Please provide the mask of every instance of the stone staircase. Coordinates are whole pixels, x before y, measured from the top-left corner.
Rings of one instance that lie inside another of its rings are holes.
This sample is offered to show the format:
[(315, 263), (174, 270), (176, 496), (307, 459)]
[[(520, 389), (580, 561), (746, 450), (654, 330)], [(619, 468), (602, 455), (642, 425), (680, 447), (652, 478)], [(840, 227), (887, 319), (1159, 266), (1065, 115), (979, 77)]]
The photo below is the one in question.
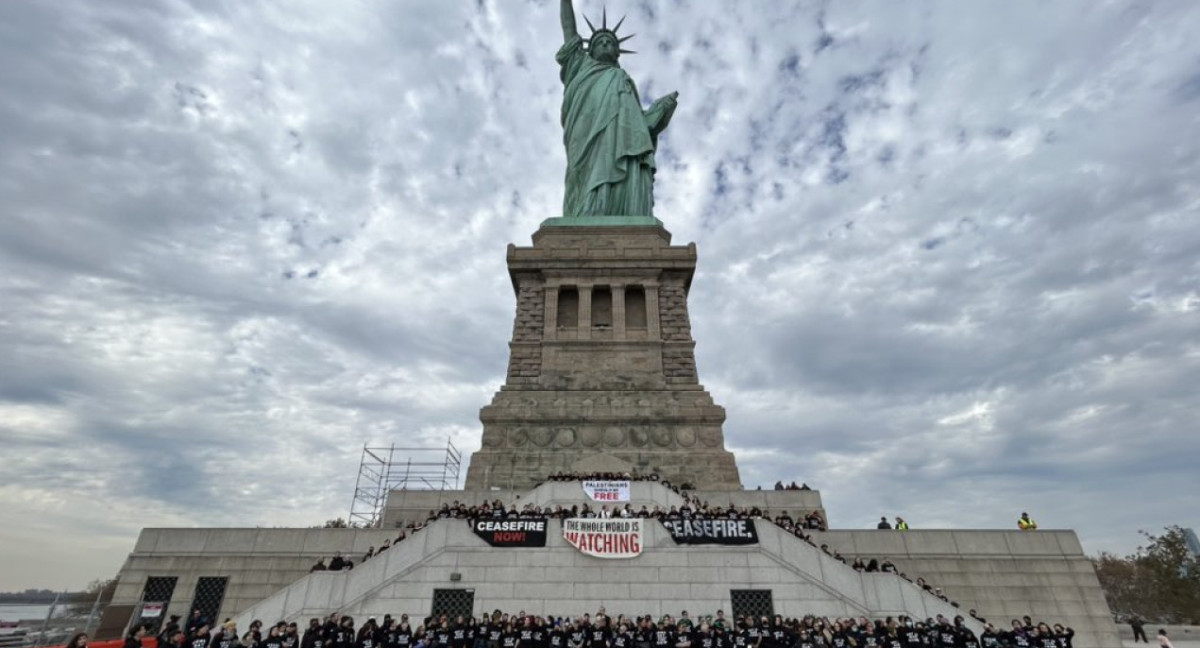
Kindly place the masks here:
[[(298, 621), (336, 611), (357, 616), (379, 616), (407, 612), (420, 617), (429, 610), (431, 590), (442, 588), (471, 590), (477, 610), (534, 610), (557, 615), (578, 614), (605, 605), (612, 612), (664, 614), (687, 609), (713, 610), (730, 607), (730, 589), (771, 590), (776, 612), (789, 616), (816, 615), (884, 617), (905, 614), (922, 619), (940, 614), (950, 617), (963, 612), (894, 574), (860, 573), (765, 520), (756, 521), (760, 544), (736, 546), (704, 545), (676, 545), (664, 528), (652, 519), (645, 524), (643, 555), (631, 560), (604, 560), (583, 555), (564, 541), (559, 520), (548, 521), (546, 548), (493, 548), (474, 535), (465, 520), (439, 520), (385, 552), (347, 571), (310, 573), (238, 614), (239, 627), (247, 627), (253, 619)], [(582, 502), (579, 483), (551, 482), (529, 491), (516, 504), (567, 505)], [(651, 482), (635, 482), (630, 496), (634, 508), (679, 505), (684, 499), (669, 489)]]

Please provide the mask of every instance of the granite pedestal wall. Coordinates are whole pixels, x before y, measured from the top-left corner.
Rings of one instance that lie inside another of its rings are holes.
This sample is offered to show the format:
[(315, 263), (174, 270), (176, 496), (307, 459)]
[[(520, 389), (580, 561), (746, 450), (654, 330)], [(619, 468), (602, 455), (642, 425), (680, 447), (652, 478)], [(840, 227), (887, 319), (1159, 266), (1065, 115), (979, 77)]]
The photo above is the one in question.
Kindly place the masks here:
[(687, 301), (696, 262), (696, 246), (670, 246), (670, 234), (662, 227), (544, 227), (534, 234), (532, 247), (509, 246), (507, 259), (517, 304), (506, 382), (490, 404), (481, 410), (482, 449), (473, 454), (465, 483), (468, 490), (529, 489), (556, 471), (657, 473), (673, 483), (690, 483), (704, 489), (739, 490), (741, 486), (733, 456), (724, 448), (723, 425), (726, 415), (698, 381)]

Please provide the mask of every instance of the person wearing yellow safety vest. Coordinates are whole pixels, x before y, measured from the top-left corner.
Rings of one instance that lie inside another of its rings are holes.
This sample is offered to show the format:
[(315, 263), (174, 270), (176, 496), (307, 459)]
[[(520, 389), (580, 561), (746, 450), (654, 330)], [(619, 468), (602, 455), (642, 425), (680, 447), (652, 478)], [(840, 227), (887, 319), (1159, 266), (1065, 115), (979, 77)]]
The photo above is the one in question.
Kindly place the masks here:
[(905, 531), (909, 529), (909, 525), (904, 521), (902, 517), (896, 516), (895, 520), (896, 520), (894, 528), (899, 531)]
[(1027, 531), (1037, 530), (1038, 526), (1036, 522), (1030, 518), (1028, 512), (1023, 512), (1017, 523), (1017, 525), (1020, 530)]

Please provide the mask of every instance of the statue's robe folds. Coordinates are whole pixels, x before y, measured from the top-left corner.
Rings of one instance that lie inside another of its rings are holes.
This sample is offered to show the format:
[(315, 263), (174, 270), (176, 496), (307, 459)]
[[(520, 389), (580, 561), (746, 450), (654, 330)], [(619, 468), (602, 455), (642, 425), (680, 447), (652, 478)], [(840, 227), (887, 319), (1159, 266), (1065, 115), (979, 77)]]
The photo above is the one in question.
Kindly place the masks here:
[(560, 65), (564, 91), (562, 115), (567, 162), (563, 217), (612, 216), (652, 216), (655, 145), (633, 81), (619, 66), (594, 60), (584, 51), (582, 38), (576, 35), (559, 50), (556, 59)]

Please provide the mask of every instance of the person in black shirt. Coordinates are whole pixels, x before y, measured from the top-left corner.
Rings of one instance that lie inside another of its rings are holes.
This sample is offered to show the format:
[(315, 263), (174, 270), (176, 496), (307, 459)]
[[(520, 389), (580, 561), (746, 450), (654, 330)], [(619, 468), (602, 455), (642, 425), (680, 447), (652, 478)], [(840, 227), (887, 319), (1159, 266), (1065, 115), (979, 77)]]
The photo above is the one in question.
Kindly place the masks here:
[(147, 634), (148, 630), (148, 626), (144, 624), (140, 624), (131, 628), (124, 641), (124, 648), (142, 648), (142, 640)]
[(629, 626), (628, 622), (622, 621), (619, 625), (616, 632), (611, 637), (609, 643), (611, 648), (634, 648), (634, 642), (632, 633)]
[(188, 644), (191, 648), (208, 648), (211, 638), (209, 631), (209, 627), (207, 623), (202, 623), (196, 630), (194, 634), (189, 637)]
[(689, 629), (689, 625), (685, 623), (681, 622), (677, 625), (676, 630), (674, 644), (675, 648), (693, 648), (693, 639), (692, 634)]
[(936, 628), (936, 634), (938, 643), (936, 644), (942, 648), (955, 648), (958, 640), (957, 634), (954, 629), (945, 618), (941, 618), (939, 623)]
[(358, 631), (355, 640), (355, 648), (378, 648), (378, 626), (376, 620), (372, 616)]
[(931, 619), (926, 619), (926, 624), (918, 623), (917, 627), (922, 631), (924, 644), (933, 648), (937, 648), (940, 644), (940, 634), (936, 625)]
[(762, 640), (762, 635), (761, 630), (756, 624), (753, 616), (747, 616), (745, 619), (745, 627), (737, 634), (742, 641), (737, 648), (760, 648)]
[(649, 616), (638, 618), (637, 624), (632, 632), (633, 644), (633, 648), (651, 648), (651, 621)]
[(301, 648), (325, 648), (325, 639), (321, 622), (317, 617), (310, 619), (308, 627), (302, 637), (300, 644)]
[(567, 644), (568, 648), (584, 648), (587, 638), (587, 630), (584, 625), (584, 621), (580, 619), (573, 624), (568, 625), (566, 632), (567, 634)]
[(1072, 648), (1073, 637), (1075, 633), (1072, 628), (1066, 628), (1061, 624), (1055, 624), (1054, 629), (1053, 627), (1055, 637), (1059, 645), (1059, 648)]
[(449, 621), (443, 616), (440, 621), (434, 623), (435, 628), (432, 632), (433, 640), (433, 645), (437, 648), (449, 648), (451, 637), (451, 629)]
[(851, 634), (848, 628), (849, 624), (838, 621), (834, 623), (830, 639), (830, 645), (834, 648), (850, 648), (850, 644)]
[(509, 622), (504, 625), (500, 640), (500, 648), (518, 648), (520, 641), (520, 635), (513, 627), (512, 623)]
[(540, 616), (535, 618), (532, 635), (532, 644), (533, 648), (547, 648), (548, 642), (548, 633), (544, 619)]
[(200, 610), (195, 610), (187, 625), (187, 634), (189, 638), (194, 637), (198, 631), (200, 627), (209, 624), (208, 620), (204, 617)]
[(214, 648), (235, 648), (238, 643), (238, 638), (236, 628), (236, 624), (231, 621), (221, 627), (212, 636), (210, 643)]
[(563, 624), (557, 622), (547, 634), (547, 644), (548, 648), (566, 648), (566, 635)]
[(283, 630), (281, 634), (283, 648), (297, 648), (300, 640), (300, 637), (298, 633), (298, 625), (294, 622), (290, 622)]
[[(282, 648), (282, 639), (279, 628), (276, 624), (268, 629), (267, 636), (261, 641), (262, 648)], [(199, 648), (193, 645), (192, 648)]]
[(785, 624), (781, 615), (776, 614), (769, 628), (766, 632), (765, 643), (769, 643), (772, 648), (790, 648), (793, 642), (790, 632)]
[(660, 626), (653, 626), (650, 634), (651, 640), (651, 648), (674, 648), (675, 637), (675, 633), (671, 627), (665, 623)]
[(333, 648), (353, 648), (355, 641), (354, 621), (352, 617), (348, 616), (342, 616), (333, 634)]
[(1058, 648), (1058, 642), (1056, 637), (1047, 624), (1043, 622), (1036, 625), (1036, 645), (1042, 648)]
[(474, 639), (473, 644), (474, 648), (489, 648), (488, 644), (491, 631), (491, 618), (485, 613), (475, 625), (474, 632)]
[(729, 633), (728, 638), (733, 648), (747, 648), (748, 637), (745, 631), (746, 630), (744, 620), (739, 618)]
[(175, 632), (180, 629), (179, 621), (180, 615), (170, 615), (169, 620), (158, 634), (159, 646), (164, 647), (170, 643)]
[[(166, 648), (186, 648), (187, 644), (187, 640), (183, 630), (181, 629), (176, 629), (169, 642), (166, 646)], [(126, 640), (126, 648), (128, 648), (128, 637)]]
[(400, 622), (396, 628), (393, 637), (393, 643), (391, 648), (409, 648), (413, 645), (414, 631), (409, 622), (408, 614), (402, 614)]
[(492, 618), (488, 626), (487, 640), (488, 642), (488, 648), (500, 648), (501, 641), (504, 628), (502, 622), (502, 618), (497, 615)]
[(470, 648), (469, 644), (470, 636), (470, 626), (467, 625), (463, 616), (459, 615), (451, 629), (450, 634), (450, 644), (451, 648)]
[(858, 643), (861, 648), (877, 648), (882, 645), (880, 636), (876, 634), (876, 630), (873, 624), (869, 623), (859, 629), (859, 636)]
[(587, 648), (609, 648), (609, 637), (610, 633), (607, 623), (607, 618), (598, 615), (595, 624), (590, 627), (587, 634)]
[(983, 631), (980, 635), (979, 640), (982, 648), (1001, 648), (1004, 642), (1002, 633), (996, 630), (991, 623), (986, 623)]
[(965, 619), (961, 616), (956, 616), (954, 620), (954, 629), (956, 636), (956, 644), (957, 648), (979, 648), (979, 641), (977, 636), (970, 628), (965, 625)]
[(1012, 629), (1008, 635), (1008, 643), (1015, 648), (1032, 648), (1034, 641), (1030, 634), (1020, 622), (1014, 618), (1011, 625)]

